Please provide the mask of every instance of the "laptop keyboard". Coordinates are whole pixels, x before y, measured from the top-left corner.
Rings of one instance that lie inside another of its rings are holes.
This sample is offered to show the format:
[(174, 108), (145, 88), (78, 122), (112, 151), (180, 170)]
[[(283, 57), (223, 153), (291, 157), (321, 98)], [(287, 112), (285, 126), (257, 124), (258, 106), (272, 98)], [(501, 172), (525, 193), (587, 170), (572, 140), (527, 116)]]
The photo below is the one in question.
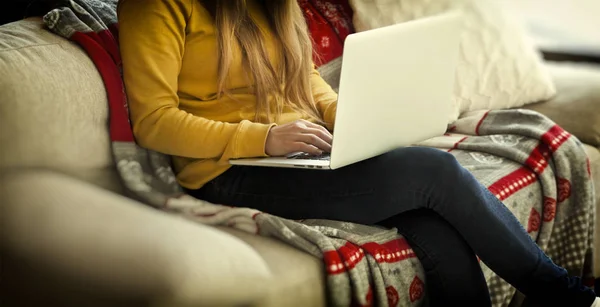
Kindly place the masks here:
[(299, 153), (286, 157), (289, 159), (294, 159), (313, 160), (330, 160), (330, 153), (325, 153), (321, 155), (318, 155), (318, 156), (305, 153)]

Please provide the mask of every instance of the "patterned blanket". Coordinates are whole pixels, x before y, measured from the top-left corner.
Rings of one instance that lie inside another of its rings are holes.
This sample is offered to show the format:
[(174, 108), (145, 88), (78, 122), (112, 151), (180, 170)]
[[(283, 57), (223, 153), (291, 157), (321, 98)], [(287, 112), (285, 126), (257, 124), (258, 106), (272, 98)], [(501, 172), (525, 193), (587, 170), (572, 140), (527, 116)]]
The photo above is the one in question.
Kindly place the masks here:
[[(388, 230), (375, 227), (323, 220), (292, 221), (247, 208), (236, 208), (208, 203), (186, 195), (177, 183), (167, 156), (138, 146), (135, 142), (128, 119), (127, 103), (121, 76), (121, 62), (118, 49), (117, 0), (69, 0), (44, 16), (45, 24), (55, 33), (72, 40), (84, 49), (95, 64), (104, 81), (109, 101), (110, 119), (109, 126), (113, 152), (119, 174), (130, 196), (156, 208), (184, 216), (200, 223), (230, 226), (244, 231), (278, 239), (324, 260), (331, 306), (420, 306), (425, 295), (424, 271), (406, 240), (393, 229)], [(472, 113), (462, 118), (451, 127), (448, 135), (430, 140), (419, 145), (436, 147), (451, 152), (513, 212), (537, 242), (557, 263), (580, 275), (586, 254), (591, 248), (593, 229), (593, 190), (585, 154), (578, 140), (544, 117), (531, 111), (512, 110)], [(513, 289), (481, 263), (489, 285), (494, 306), (506, 306), (514, 293)]]

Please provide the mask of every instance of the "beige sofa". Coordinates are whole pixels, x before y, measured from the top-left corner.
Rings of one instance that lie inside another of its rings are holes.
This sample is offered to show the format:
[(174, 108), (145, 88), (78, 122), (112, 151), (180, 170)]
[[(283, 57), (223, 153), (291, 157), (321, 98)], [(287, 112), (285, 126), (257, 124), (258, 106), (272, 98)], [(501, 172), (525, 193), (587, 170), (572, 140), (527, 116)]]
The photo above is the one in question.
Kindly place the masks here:
[[(120, 195), (122, 190), (111, 159), (107, 126), (107, 101), (102, 81), (93, 64), (79, 47), (43, 29), (41, 20), (34, 18), (0, 26), (0, 216), (1, 288), (3, 300), (7, 305), (20, 306), (120, 306), (153, 305), (176, 306), (322, 306), (326, 304), (323, 269), (320, 260), (273, 240), (226, 229), (199, 225), (170, 214), (157, 211)], [(590, 156), (596, 182), (600, 184), (600, 150), (586, 144), (586, 150)], [(581, 93), (578, 83), (563, 91)], [(560, 101), (547, 104), (556, 109)], [(544, 103), (534, 107), (544, 111)], [(578, 121), (570, 117), (566, 121)]]

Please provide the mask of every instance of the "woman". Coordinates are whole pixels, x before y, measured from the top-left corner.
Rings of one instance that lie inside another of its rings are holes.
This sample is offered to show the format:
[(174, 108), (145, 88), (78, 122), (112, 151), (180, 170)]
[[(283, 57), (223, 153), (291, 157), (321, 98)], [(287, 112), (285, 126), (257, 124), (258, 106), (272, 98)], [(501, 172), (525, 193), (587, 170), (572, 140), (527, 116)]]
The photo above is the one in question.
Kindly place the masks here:
[[(248, 167), (230, 167), (226, 161), (233, 158), (285, 155), (297, 151), (318, 154), (330, 151), (335, 118), (337, 96), (313, 68), (311, 45), (304, 18), (296, 0), (233, 0), (211, 1), (189, 0), (124, 0), (119, 7), (120, 37), (125, 79), (134, 132), (139, 145), (172, 155), (179, 181), (192, 195), (212, 202), (238, 206), (246, 206), (291, 219), (320, 218), (396, 227), (411, 241), (426, 269), (431, 305), (466, 305), (452, 291), (459, 291), (471, 305), (481, 306), (490, 305), (481, 275), (470, 248), (492, 269), (519, 290), (544, 306), (592, 306), (596, 296), (550, 260), (536, 245), (510, 212), (447, 153), (428, 148), (404, 148), (333, 171)], [(461, 268), (472, 273), (456, 282), (460, 272), (453, 272), (451, 264), (443, 262), (446, 254), (462, 259)], [(476, 289), (469, 293), (460, 286), (465, 284)], [(458, 242), (454, 247), (446, 242)]]

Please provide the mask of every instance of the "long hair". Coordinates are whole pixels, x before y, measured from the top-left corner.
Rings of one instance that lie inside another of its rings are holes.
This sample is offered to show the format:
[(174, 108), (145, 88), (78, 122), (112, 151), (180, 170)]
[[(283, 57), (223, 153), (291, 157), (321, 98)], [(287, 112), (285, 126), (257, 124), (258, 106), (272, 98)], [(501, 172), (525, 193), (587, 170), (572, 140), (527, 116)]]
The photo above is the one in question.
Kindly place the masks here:
[(216, 24), (216, 33), (220, 55), (218, 69), (218, 93), (227, 95), (226, 85), (231, 64), (233, 44), (238, 44), (242, 52), (242, 63), (245, 70), (254, 81), (253, 90), (257, 100), (256, 121), (276, 121), (281, 114), (284, 106), (288, 106), (315, 121), (322, 122), (312, 96), (310, 82), (310, 75), (312, 68), (312, 43), (303, 14), (296, 0), (258, 0), (264, 9), (272, 32), (283, 53), (281, 63), (277, 69), (273, 66), (269, 60), (267, 51), (263, 42), (264, 38), (258, 26), (250, 16), (247, 5), (247, 0), (200, 0), (212, 14)]

